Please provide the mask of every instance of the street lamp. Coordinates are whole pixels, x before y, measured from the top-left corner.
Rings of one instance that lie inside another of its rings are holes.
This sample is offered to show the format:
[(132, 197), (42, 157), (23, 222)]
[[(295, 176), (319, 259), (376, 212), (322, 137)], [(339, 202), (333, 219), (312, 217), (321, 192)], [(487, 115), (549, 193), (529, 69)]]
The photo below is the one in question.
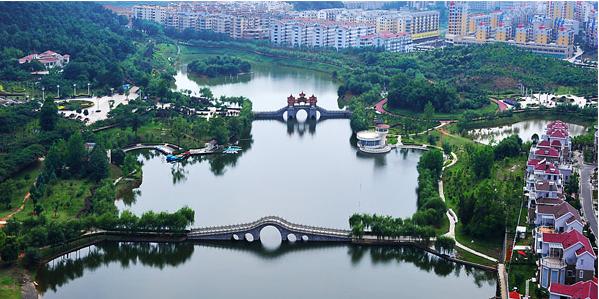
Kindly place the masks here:
[(88, 91), (88, 96), (90, 96), (90, 84), (88, 81), (87, 85)]
[(57, 98), (60, 98), (60, 85), (57, 85)]
[(42, 86), (41, 90), (42, 88), (42, 101), (45, 101), (45, 87)]
[(73, 97), (77, 96), (76, 95), (76, 88), (77, 84), (73, 84)]
[(111, 96), (113, 96), (113, 94), (114, 88), (110, 88), (111, 92)]

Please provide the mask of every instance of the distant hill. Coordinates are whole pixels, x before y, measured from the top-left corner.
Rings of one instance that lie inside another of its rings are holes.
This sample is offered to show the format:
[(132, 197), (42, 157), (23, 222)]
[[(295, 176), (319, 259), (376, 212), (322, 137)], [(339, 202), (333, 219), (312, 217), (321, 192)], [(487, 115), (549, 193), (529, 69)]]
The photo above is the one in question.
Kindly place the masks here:
[(96, 3), (84, 2), (0, 2), (0, 80), (23, 80), (28, 73), (16, 62), (16, 58), (32, 53), (39, 53), (50, 50), (71, 56), (71, 61), (64, 70), (64, 75), (66, 79), (111, 85), (122, 84), (123, 72), (118, 64), (134, 51), (131, 31), (124, 26), (127, 22), (126, 18), (118, 16)]

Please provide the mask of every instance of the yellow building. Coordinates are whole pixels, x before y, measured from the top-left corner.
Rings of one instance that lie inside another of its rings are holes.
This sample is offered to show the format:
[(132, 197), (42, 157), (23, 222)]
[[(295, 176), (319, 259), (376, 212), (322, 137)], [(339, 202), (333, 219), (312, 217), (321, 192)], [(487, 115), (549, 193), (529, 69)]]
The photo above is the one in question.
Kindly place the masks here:
[(561, 27), (558, 31), (556, 43), (561, 46), (568, 46), (573, 44), (574, 42), (574, 32), (563, 27)]
[(459, 36), (466, 35), (468, 27), (468, 12), (467, 5), (463, 2), (456, 2), (452, 1), (449, 5), (448, 24), (448, 35)]
[(472, 15), (468, 16), (468, 33), (473, 33), (477, 32), (478, 25), (482, 22), (486, 23), (484, 24), (489, 24), (490, 20), (490, 15), (482, 14), (474, 14), (476, 15)]
[(486, 41), (489, 34), (489, 26), (486, 24), (482, 22), (477, 26), (477, 27), (475, 35), (476, 36), (476, 40), (482, 42)]
[(573, 19), (575, 15), (575, 11), (576, 1), (546, 1), (546, 16), (551, 19), (562, 18), (569, 19)]
[(549, 39), (549, 29), (544, 27), (545, 26), (541, 26), (535, 30), (535, 42), (539, 44), (547, 44)]
[(495, 40), (500, 41), (506, 41), (510, 39), (511, 39), (512, 32), (511, 30), (511, 26), (504, 25), (501, 21), (495, 31)]
[(521, 24), (520, 23), (516, 29), (515, 35), (515, 39), (516, 43), (520, 43), (523, 44), (527, 42), (527, 29)]
[(500, 21), (501, 13), (501, 11), (495, 11), (497, 12), (492, 12), (490, 15), (490, 20), (489, 24), (492, 31), (493, 30), (497, 28)]

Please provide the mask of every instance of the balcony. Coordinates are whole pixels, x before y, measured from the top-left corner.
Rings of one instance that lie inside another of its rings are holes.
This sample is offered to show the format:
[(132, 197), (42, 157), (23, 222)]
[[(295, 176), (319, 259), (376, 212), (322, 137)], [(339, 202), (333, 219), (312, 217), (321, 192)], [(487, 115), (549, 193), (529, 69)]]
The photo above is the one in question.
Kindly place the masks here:
[(548, 268), (555, 269), (561, 269), (566, 267), (566, 264), (561, 258), (552, 256), (548, 256), (541, 259), (541, 265)]

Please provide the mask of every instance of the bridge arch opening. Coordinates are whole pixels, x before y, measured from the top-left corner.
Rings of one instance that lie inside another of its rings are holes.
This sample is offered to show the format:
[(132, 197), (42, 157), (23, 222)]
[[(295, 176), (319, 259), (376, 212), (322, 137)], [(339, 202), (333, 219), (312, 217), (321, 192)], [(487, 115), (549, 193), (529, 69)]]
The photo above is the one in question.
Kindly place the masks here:
[(234, 241), (238, 241), (242, 239), (243, 238), (238, 235), (238, 234), (234, 234), (233, 233), (232, 238)]
[(291, 233), (287, 235), (287, 240), (292, 243), (296, 242), (297, 240), (298, 242), (297, 237), (295, 234)]
[(307, 242), (309, 239), (310, 238), (306, 235), (302, 235), (301, 240), (305, 242)]
[(250, 233), (245, 233), (244, 238), (245, 236), (245, 240), (247, 240), (249, 242), (253, 242), (254, 240), (254, 236)]
[(282, 242), (282, 235), (278, 228), (271, 225), (267, 225), (261, 229), (259, 233), (260, 237), (260, 241), (262, 245), (265, 249), (272, 250), (278, 249)]
[(296, 113), (296, 120), (299, 122), (304, 122), (308, 119), (308, 115), (307, 111), (303, 109), (299, 109)]

